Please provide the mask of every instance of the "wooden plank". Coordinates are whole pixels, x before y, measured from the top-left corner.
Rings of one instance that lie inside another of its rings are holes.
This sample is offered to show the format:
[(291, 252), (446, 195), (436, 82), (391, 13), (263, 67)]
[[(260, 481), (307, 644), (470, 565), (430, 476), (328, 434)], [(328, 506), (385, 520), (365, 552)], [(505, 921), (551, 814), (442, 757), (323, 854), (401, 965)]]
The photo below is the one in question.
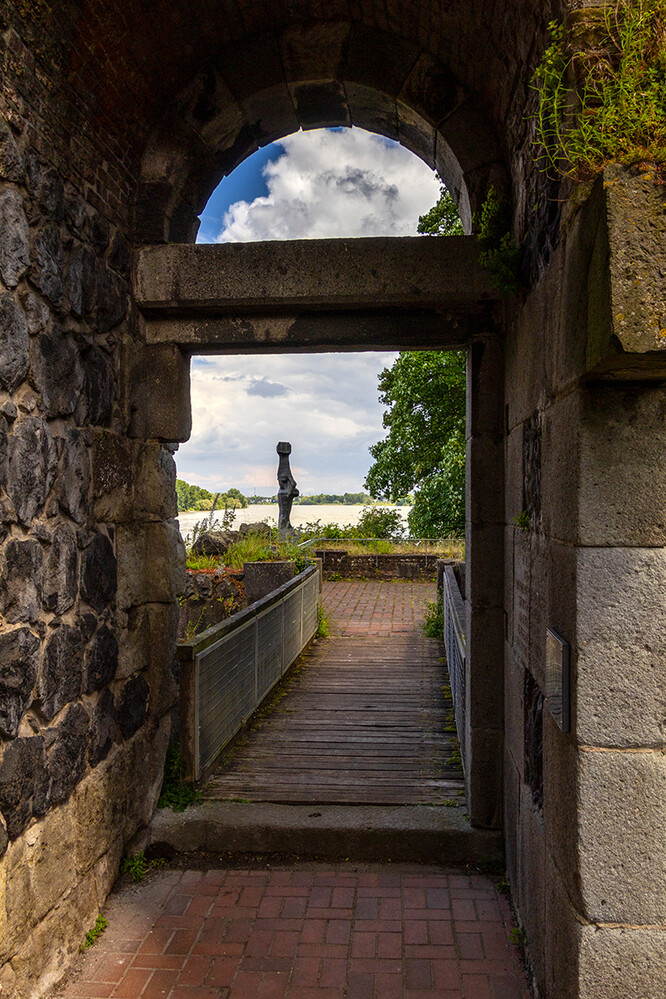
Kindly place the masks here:
[(223, 767), (212, 777), (204, 791), (206, 797), (292, 803), (406, 804), (460, 801), (463, 784), (455, 736), (451, 731), (451, 705), (442, 643), (417, 634), (402, 633), (380, 638), (366, 635), (340, 637), (318, 642), (309, 652), (304, 665), (290, 692), (233, 753)]

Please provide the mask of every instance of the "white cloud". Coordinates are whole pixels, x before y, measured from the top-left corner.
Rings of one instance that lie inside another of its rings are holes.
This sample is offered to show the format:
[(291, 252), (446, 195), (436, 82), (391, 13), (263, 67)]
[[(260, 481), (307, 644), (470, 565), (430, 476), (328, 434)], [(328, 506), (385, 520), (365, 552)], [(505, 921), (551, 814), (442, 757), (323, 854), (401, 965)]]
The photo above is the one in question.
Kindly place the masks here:
[[(370, 463), (368, 447), (382, 437), (382, 411), (378, 403), (377, 376), (380, 370), (393, 362), (394, 353), (317, 354), (206, 358), (203, 365), (196, 358), (192, 367), (193, 435), (176, 455), (179, 477), (214, 490), (235, 486), (248, 491), (273, 492), (276, 487), (277, 457), (274, 450), (278, 440), (289, 440), (293, 446), (292, 465), (301, 492), (339, 492), (359, 490)], [(287, 391), (278, 396), (253, 395), (254, 385), (275, 383)]]
[[(176, 455), (179, 477), (214, 490), (235, 486), (248, 491), (272, 492), (276, 489), (277, 440), (290, 440), (293, 446), (292, 465), (301, 493), (359, 491), (371, 463), (368, 447), (384, 436), (377, 386), (378, 371), (391, 364), (396, 354), (326, 354), (196, 358), (192, 367), (193, 435)], [(438, 200), (439, 185), (430, 169), (404, 148), (358, 129), (299, 133), (281, 141), (285, 152), (265, 168), (269, 196), (231, 205), (218, 241), (319, 237), (415, 234), (418, 218)]]
[(297, 133), (283, 140), (284, 154), (266, 165), (264, 173), (269, 191), (268, 196), (232, 204), (226, 214), (217, 242), (278, 239), (353, 236), (406, 235), (415, 233), (419, 215), (425, 213), (438, 199), (439, 185), (432, 171), (409, 151), (376, 135), (357, 129), (345, 129), (340, 131), (320, 130)]

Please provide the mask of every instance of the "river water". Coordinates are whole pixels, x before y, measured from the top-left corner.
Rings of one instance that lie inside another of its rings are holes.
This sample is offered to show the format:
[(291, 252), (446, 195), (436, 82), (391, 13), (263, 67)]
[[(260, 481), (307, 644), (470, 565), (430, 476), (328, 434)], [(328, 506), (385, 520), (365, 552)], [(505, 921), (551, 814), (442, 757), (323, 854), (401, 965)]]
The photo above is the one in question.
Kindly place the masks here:
[[(295, 528), (318, 520), (323, 524), (332, 523), (340, 525), (356, 524), (365, 507), (361, 505), (324, 504), (314, 505), (293, 505), (291, 515), (291, 523)], [(264, 521), (277, 525), (278, 516), (278, 504), (256, 504), (236, 511), (234, 529), (242, 523), (253, 523)], [(183, 512), (178, 517), (182, 535), (190, 533), (195, 523), (209, 515), (205, 512)], [(401, 514), (406, 525), (411, 506), (396, 507)], [(223, 512), (216, 515), (221, 518)]]

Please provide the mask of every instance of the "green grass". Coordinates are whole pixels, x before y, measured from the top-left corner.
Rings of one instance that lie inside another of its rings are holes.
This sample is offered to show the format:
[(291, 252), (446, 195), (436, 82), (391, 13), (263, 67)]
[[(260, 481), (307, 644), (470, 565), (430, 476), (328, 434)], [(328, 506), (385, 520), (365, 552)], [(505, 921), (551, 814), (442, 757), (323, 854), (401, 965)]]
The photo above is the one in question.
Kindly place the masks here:
[(193, 555), (191, 553), (187, 555), (186, 566), (189, 569), (196, 571), (214, 569), (220, 565), (220, 556)]
[(129, 874), (131, 880), (135, 883), (141, 883), (147, 872), (152, 869), (156, 869), (166, 865), (166, 860), (162, 858), (156, 858), (148, 861), (143, 852), (134, 856), (125, 857), (122, 862), (120, 868), (120, 875)]
[(318, 620), (317, 629), (315, 635), (316, 638), (323, 638), (328, 636), (330, 629), (330, 620), (329, 616), (325, 611), (322, 605), (318, 603), (317, 610), (317, 622)]
[(662, 163), (666, 161), (666, 9), (663, 0), (618, 0), (615, 4), (588, 10), (567, 31), (555, 21), (549, 24), (550, 42), (534, 75), (532, 85), (538, 91), (539, 105), (535, 116), (537, 163), (549, 173), (570, 176), (577, 180), (593, 176), (611, 162), (629, 164), (645, 161)]

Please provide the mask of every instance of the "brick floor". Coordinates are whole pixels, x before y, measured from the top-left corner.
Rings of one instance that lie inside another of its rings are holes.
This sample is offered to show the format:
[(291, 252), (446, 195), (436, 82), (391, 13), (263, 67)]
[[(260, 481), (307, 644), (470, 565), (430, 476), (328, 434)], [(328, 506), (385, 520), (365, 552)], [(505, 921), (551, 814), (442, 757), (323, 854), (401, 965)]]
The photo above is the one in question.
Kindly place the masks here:
[(341, 581), (324, 581), (322, 603), (331, 620), (330, 636), (372, 635), (385, 636), (397, 633), (419, 632), (424, 615), (426, 603), (436, 599), (436, 583), (407, 580), (345, 580)]
[(527, 999), (528, 995), (515, 947), (509, 942), (510, 924), (507, 904), (485, 876), (445, 872), (440, 868), (339, 865), (309, 865), (303, 867), (256, 870), (168, 871), (152, 874), (142, 886), (126, 885), (111, 897), (104, 911), (110, 926), (80, 961), (79, 969), (57, 993), (64, 999), (273, 999), (506, 999)]

